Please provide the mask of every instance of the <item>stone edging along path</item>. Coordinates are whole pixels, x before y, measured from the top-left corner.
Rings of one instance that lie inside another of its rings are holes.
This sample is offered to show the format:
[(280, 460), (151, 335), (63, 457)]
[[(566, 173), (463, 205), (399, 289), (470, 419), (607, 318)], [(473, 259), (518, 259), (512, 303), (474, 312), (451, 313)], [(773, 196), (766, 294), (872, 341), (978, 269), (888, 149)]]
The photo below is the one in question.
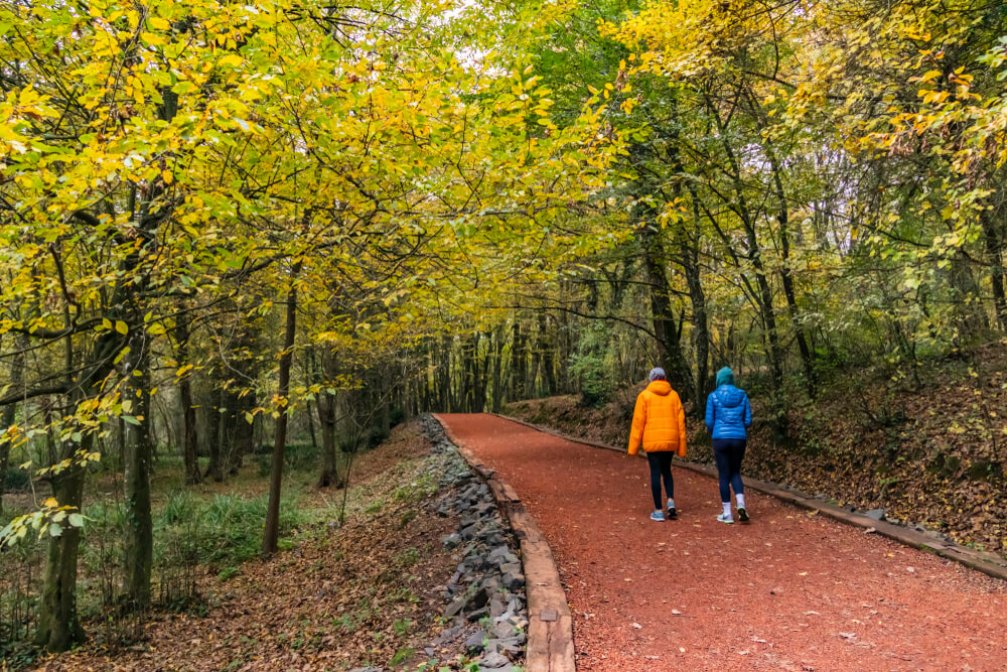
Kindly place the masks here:
[(449, 438), (472, 468), (489, 486), (501, 511), (506, 516), (519, 540), (526, 582), (529, 619), (527, 648), (525, 664), (525, 672), (576, 672), (572, 628), (572, 618), (556, 565), (547, 542), (517, 495), (510, 486), (494, 476), (495, 472), (483, 463), (461, 444), (438, 415), (433, 414)]
[[(814, 511), (840, 522), (874, 532), (903, 544), (955, 561), (995, 578), (1007, 581), (1007, 561), (996, 555), (982, 552), (949, 542), (930, 534), (882, 520), (877, 520), (822, 501), (806, 494), (775, 483), (744, 477), (746, 486), (800, 507)], [(490, 414), (575, 443), (618, 452), (624, 452), (621, 448), (582, 438), (567, 435), (556, 430), (497, 413)], [(716, 469), (712, 466), (677, 459), (677, 466), (711, 477), (717, 478)]]

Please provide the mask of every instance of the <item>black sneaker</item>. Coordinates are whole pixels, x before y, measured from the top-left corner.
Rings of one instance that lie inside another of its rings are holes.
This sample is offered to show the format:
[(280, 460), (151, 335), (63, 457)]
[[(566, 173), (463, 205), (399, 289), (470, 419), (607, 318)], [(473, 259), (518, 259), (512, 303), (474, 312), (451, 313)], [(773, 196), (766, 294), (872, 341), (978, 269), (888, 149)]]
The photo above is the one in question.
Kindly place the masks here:
[(738, 517), (740, 523), (746, 523), (750, 522), (750, 519), (745, 508), (738, 508)]
[(673, 520), (677, 519), (677, 509), (674, 507), (668, 507), (666, 514), (666, 520)]

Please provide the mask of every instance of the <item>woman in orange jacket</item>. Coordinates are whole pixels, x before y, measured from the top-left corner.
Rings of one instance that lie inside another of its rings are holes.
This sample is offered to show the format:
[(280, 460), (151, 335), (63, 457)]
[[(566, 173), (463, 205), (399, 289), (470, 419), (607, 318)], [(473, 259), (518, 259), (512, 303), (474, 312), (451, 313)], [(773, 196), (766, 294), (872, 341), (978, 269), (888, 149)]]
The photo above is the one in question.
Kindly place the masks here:
[[(651, 486), (655, 509), (649, 517), (658, 522), (678, 517), (674, 501), (674, 484), (670, 465), (675, 454), (683, 458), (686, 453), (686, 435), (684, 410), (678, 393), (672, 389), (662, 368), (657, 367), (651, 370), (648, 377), (650, 382), (645, 390), (637, 396), (629, 441), (628, 454), (635, 455), (642, 446), (647, 456), (650, 468)], [(661, 483), (662, 477), (667, 494), (666, 515), (661, 506)]]

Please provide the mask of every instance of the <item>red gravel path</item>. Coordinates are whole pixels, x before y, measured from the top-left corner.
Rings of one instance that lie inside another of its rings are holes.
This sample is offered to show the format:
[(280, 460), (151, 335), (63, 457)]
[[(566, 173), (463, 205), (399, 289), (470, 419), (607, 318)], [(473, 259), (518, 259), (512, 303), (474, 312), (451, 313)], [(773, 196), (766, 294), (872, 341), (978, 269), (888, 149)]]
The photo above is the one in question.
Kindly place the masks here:
[(551, 544), (574, 616), (574, 633), (579, 671), (626, 672), (765, 670), (824, 671), (1007, 671), (1007, 592), (1005, 584), (942, 559), (814, 515), (755, 492), (747, 494), (750, 526), (718, 524), (719, 498), (715, 480), (681, 469), (674, 470), (679, 520), (657, 524), (647, 519), (651, 509), (646, 461), (567, 441), (490, 415), (441, 415), (455, 436), (513, 487)]

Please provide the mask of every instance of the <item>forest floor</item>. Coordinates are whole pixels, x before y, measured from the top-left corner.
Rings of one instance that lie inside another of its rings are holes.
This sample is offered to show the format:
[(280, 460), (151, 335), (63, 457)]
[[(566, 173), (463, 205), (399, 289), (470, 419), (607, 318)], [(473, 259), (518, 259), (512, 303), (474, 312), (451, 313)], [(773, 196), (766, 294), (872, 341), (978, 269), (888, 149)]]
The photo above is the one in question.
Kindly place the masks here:
[[(424, 650), (441, 630), (444, 605), (441, 591), (461, 559), (443, 547), (440, 538), (456, 530), (457, 520), (437, 515), (437, 478), (426, 461), (431, 449), (417, 421), (398, 427), (383, 445), (360, 455), (355, 462), (345, 524), (339, 525), (337, 503), (344, 493), (316, 491), (299, 501), (311, 521), (287, 533), (283, 551), (269, 561), (252, 560), (220, 572), (203, 567), (198, 578), (199, 603), (182, 612), (155, 611), (140, 640), (127, 646), (114, 646), (102, 641), (100, 617), (84, 623), (93, 637), (78, 650), (36, 661), (36, 669), (49, 672), (126, 671), (144, 672), (337, 671), (372, 665), (389, 670), (416, 670), (425, 659)], [(245, 487), (252, 496), (263, 484), (246, 479), (234, 487)], [(204, 486), (214, 491), (229, 492), (226, 483)]]
[(757, 492), (748, 493), (749, 525), (717, 523), (720, 506), (715, 479), (682, 469), (674, 471), (678, 520), (658, 523), (648, 520), (651, 507), (646, 461), (582, 445), (490, 415), (441, 415), (451, 434), (515, 490), (552, 548), (573, 615), (577, 669), (582, 672), (758, 671), (981, 671), (1002, 669), (1007, 649), (1007, 585), (960, 565), (803, 510)]
[[(742, 472), (757, 478), (790, 486), (823, 499), (862, 510), (883, 509), (888, 520), (940, 532), (957, 543), (1002, 554), (1007, 550), (1007, 348), (996, 342), (963, 359), (948, 359), (921, 365), (917, 378), (867, 369), (838, 372), (822, 384), (818, 398), (793, 408), (788, 416), (788, 439), (781, 442), (768, 421), (766, 396), (750, 389), (755, 419)], [(643, 389), (644, 383), (616, 391), (609, 402), (597, 408), (585, 407), (578, 396), (570, 395), (512, 403), (503, 409), (505, 414), (576, 436), (622, 447), (626, 443), (636, 394)], [(688, 459), (704, 463), (713, 463), (709, 437), (699, 417), (687, 417), (691, 438)], [(747, 385), (743, 374), (738, 384)]]

